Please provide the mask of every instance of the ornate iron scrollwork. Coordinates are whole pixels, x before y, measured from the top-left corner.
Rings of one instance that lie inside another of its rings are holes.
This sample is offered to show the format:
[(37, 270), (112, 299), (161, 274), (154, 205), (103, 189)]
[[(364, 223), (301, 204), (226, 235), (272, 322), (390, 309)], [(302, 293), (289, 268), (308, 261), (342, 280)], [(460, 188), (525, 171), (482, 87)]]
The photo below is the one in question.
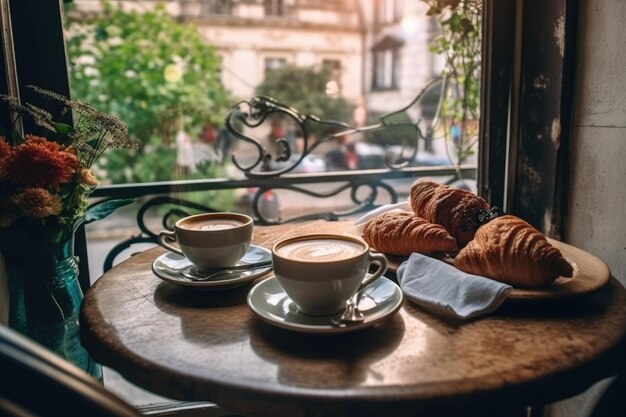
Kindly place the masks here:
[[(239, 160), (236, 155), (232, 155), (232, 160), (235, 166), (250, 178), (273, 177), (292, 171), (301, 164), (303, 160), (322, 144), (342, 137), (379, 130), (405, 128), (409, 133), (403, 142), (412, 148), (405, 156), (404, 145), (399, 154), (387, 154), (385, 158), (388, 169), (403, 169), (417, 154), (419, 139), (428, 139), (422, 134), (421, 119), (413, 123), (405, 120), (398, 120), (397, 116), (406, 112), (412, 107), (417, 105), (431, 87), (442, 80), (437, 77), (429, 82), (417, 96), (407, 105), (401, 109), (382, 116), (379, 123), (361, 127), (353, 127), (343, 122), (328, 120), (323, 120), (316, 116), (303, 114), (299, 111), (270, 97), (258, 96), (248, 101), (239, 102), (226, 118), (226, 128), (233, 136), (254, 146), (258, 154), (256, 159), (245, 166)], [(258, 128), (274, 116), (289, 120), (295, 124), (302, 142), (302, 150), (299, 154), (293, 148), (294, 144), (284, 138), (276, 138), (277, 155), (273, 155), (263, 146), (258, 138), (254, 138), (244, 132), (245, 128)]]

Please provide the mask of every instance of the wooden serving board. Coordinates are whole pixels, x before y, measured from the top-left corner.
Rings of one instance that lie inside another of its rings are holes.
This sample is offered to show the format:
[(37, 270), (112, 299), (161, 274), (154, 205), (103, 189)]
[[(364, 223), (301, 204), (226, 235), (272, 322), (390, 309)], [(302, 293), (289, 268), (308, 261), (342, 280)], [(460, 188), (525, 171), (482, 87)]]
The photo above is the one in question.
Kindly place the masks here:
[[(573, 246), (548, 237), (549, 242), (560, 250), (562, 254), (572, 265), (574, 270), (574, 274), (571, 278), (559, 277), (552, 285), (539, 289), (534, 289), (514, 288), (509, 295), (508, 299), (513, 300), (530, 300), (555, 299), (573, 297), (589, 294), (603, 287), (609, 282), (611, 275), (609, 268), (603, 261), (591, 254)], [(389, 261), (388, 271), (395, 272), (399, 266), (407, 258), (388, 257)], [(442, 261), (452, 264), (452, 258), (442, 259)]]
[(549, 242), (560, 250), (563, 256), (572, 264), (574, 271), (573, 277), (569, 278), (560, 277), (551, 285), (547, 287), (539, 289), (514, 289), (509, 296), (509, 299), (524, 300), (531, 300), (575, 297), (592, 293), (608, 284), (611, 276), (609, 268), (603, 261), (591, 254), (573, 246), (553, 239), (548, 238)]

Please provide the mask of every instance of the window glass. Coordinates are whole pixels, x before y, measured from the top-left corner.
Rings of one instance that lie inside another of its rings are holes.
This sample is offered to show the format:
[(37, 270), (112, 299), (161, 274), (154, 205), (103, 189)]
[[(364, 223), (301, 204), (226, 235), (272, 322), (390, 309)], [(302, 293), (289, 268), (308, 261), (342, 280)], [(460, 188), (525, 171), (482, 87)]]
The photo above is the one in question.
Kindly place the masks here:
[[(296, 167), (292, 173), (388, 167), (401, 160), (387, 157), (391, 148), (393, 155), (410, 155), (409, 166), (476, 163), (480, 57), (480, 1), (402, 0), (258, 0), (248, 1), (214, 0), (182, 1), (117, 0), (75, 0), (66, 6), (66, 36), (73, 96), (121, 118), (128, 124), (130, 134), (142, 144), (136, 153), (114, 152), (102, 159), (97, 172), (104, 183), (127, 183), (235, 176), (239, 169), (230, 160), (234, 154), (242, 166), (255, 162), (259, 149), (232, 136), (225, 128), (225, 118), (234, 105), (258, 95), (267, 95), (301, 112), (359, 127), (381, 124), (383, 116), (395, 113), (385, 132), (373, 130), (327, 141), (311, 150), (303, 148), (302, 128), (291, 119), (280, 119), (293, 155), (306, 154), (307, 167)], [(245, 127), (245, 134), (257, 141), (269, 152), (282, 153), (271, 134), (273, 121), (271, 117), (256, 129)], [(329, 132), (313, 128), (309, 144)], [(271, 154), (270, 163), (275, 164), (281, 155)], [(269, 15), (285, 17), (279, 21), (264, 18)], [(431, 81), (445, 74), (445, 80)]]
[(395, 19), (395, 12), (396, 14), (395, 5), (395, 0), (383, 0), (383, 5), (382, 9), (383, 17), (383, 21), (386, 23), (390, 23), (394, 21)]
[(268, 16), (281, 16), (285, 13), (284, 12), (283, 0), (264, 0), (265, 6), (265, 15)]
[(273, 70), (277, 70), (285, 66), (287, 62), (286, 58), (267, 57), (266, 59), (265, 57), (265, 73), (266, 73)]
[(202, 0), (202, 14), (229, 15), (231, 12), (232, 0)]
[(374, 64), (373, 83), (372, 87), (375, 89), (391, 89), (396, 87), (396, 73), (398, 66), (398, 55), (396, 51), (391, 49), (380, 51), (378, 51), (373, 54)]
[[(364, 130), (335, 137), (311, 148), (311, 144), (333, 131), (316, 119), (307, 120), (307, 137), (293, 118), (273, 114), (257, 127), (240, 127), (243, 134), (258, 142), (269, 154), (258, 167), (261, 172), (289, 169), (289, 173), (311, 175), (341, 171), (476, 164), (480, 55), (480, 0), (414, 0), (253, 0), (243, 1), (209, 0), (186, 1), (174, 0), (74, 0), (66, 5), (66, 37), (72, 95), (122, 119), (140, 145), (138, 152), (111, 152), (101, 159), (96, 173), (103, 185), (220, 178), (245, 178), (241, 168), (251, 166), (259, 157), (259, 148), (232, 135), (225, 127), (225, 119), (235, 104), (249, 102), (254, 96), (268, 96), (303, 113)], [(314, 212), (347, 210), (355, 207), (349, 189), (329, 199), (310, 197), (292, 190), (269, 190), (257, 201), (260, 214), (265, 218), (288, 218)], [(207, 207), (250, 213), (257, 189), (247, 189), (186, 193), (179, 197)], [(135, 223), (133, 212), (121, 210), (104, 222), (96, 222), (87, 229), (91, 240), (106, 228), (123, 229)], [(412, 177), (391, 184), (399, 196), (407, 195)], [(148, 216), (150, 231), (162, 228), (162, 212)], [(329, 190), (321, 181), (304, 187), (320, 194)], [(103, 261), (91, 254), (95, 266)], [(385, 129), (368, 129), (384, 123)]]
[(326, 85), (326, 94), (332, 97), (337, 97), (341, 95), (341, 75), (342, 77), (341, 61), (337, 59), (324, 59), (322, 62), (323, 69), (329, 73), (329, 80)]

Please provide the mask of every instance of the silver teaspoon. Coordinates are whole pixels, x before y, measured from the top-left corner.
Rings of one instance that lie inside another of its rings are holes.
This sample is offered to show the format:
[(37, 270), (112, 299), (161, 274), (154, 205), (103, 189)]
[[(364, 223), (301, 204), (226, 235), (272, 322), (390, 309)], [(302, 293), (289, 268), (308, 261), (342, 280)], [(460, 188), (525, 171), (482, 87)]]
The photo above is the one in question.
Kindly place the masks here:
[(342, 314), (337, 318), (331, 320), (332, 324), (338, 327), (344, 327), (351, 323), (359, 323), (365, 320), (363, 313), (359, 310), (357, 305), (361, 295), (361, 292), (359, 291), (352, 297), (346, 302), (346, 306)]
[(221, 268), (205, 271), (197, 271), (193, 272), (189, 271), (183, 271), (179, 273), (186, 278), (195, 281), (202, 281), (209, 280), (214, 277), (220, 275), (228, 273), (250, 270), (259, 269), (264, 267), (268, 267), (272, 265), (272, 261), (270, 260), (254, 263), (238, 265), (229, 267)]

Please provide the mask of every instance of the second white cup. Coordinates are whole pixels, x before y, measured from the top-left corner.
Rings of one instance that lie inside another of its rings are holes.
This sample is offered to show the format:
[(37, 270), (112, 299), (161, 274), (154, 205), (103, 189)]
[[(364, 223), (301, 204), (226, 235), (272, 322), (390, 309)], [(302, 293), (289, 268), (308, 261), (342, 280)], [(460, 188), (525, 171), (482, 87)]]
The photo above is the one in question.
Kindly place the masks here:
[[(162, 231), (159, 235), (159, 244), (169, 250), (185, 257), (201, 270), (209, 270), (217, 268), (223, 268), (235, 265), (246, 253), (250, 245), (253, 231), (253, 219), (245, 214), (222, 212), (215, 212), (189, 216), (179, 220), (175, 223), (173, 231)], [(172, 245), (175, 240), (180, 248)]]

